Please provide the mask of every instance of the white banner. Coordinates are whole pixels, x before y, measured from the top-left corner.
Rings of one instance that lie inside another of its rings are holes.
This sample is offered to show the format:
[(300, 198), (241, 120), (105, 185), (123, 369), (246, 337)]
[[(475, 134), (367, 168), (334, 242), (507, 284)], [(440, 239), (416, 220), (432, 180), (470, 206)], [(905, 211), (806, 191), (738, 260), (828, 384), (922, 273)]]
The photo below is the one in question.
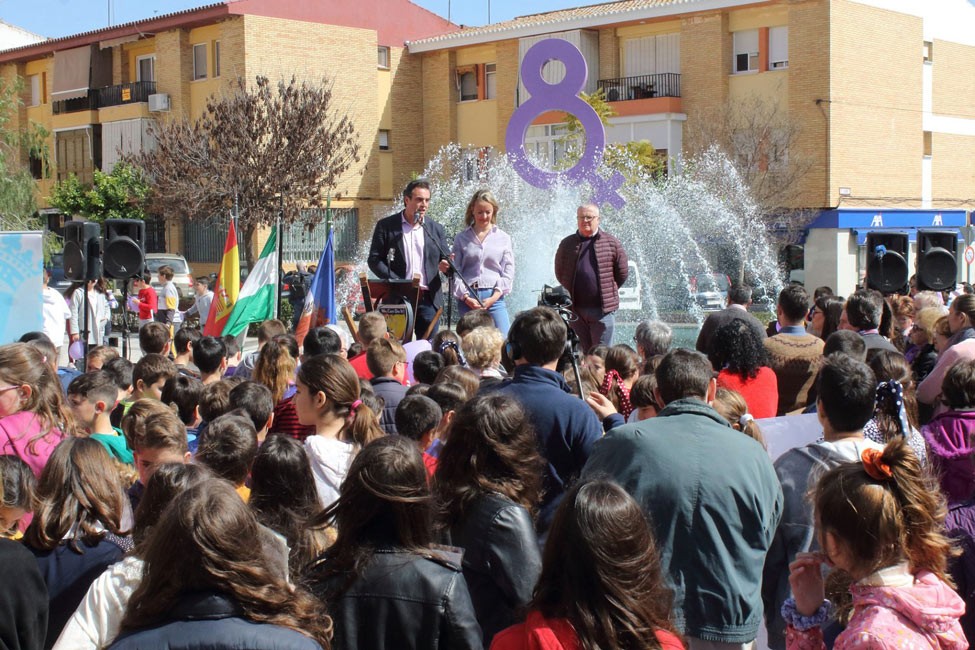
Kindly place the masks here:
[(39, 232), (0, 232), (0, 344), (15, 342), (24, 334), (31, 331), (41, 331), (43, 324), (42, 299), (43, 277), (43, 234)]

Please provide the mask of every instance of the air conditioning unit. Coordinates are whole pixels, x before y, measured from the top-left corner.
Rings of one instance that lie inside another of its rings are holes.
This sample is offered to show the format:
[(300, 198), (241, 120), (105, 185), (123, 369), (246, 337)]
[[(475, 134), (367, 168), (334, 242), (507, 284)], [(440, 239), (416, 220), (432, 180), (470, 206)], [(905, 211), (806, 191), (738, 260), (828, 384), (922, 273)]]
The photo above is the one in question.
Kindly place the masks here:
[(170, 110), (170, 96), (166, 93), (157, 93), (148, 95), (148, 106), (150, 112), (164, 112)]

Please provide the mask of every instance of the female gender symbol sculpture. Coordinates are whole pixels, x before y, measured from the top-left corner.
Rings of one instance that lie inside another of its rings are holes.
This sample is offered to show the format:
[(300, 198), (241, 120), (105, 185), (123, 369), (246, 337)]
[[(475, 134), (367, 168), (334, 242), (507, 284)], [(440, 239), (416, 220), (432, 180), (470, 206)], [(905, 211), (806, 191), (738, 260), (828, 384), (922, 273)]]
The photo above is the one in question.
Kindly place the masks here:
[[(588, 180), (594, 191), (593, 201), (598, 204), (607, 203), (618, 209), (623, 207), (624, 201), (617, 191), (625, 179), (621, 173), (615, 171), (608, 180), (595, 173), (605, 144), (605, 133), (598, 113), (577, 94), (584, 88), (588, 73), (587, 65), (582, 53), (572, 44), (562, 39), (546, 39), (532, 46), (525, 55), (521, 68), (521, 78), (531, 97), (514, 111), (506, 132), (506, 148), (513, 166), (520, 176), (533, 186), (545, 189), (553, 187), (562, 176), (578, 184)], [(529, 161), (524, 148), (525, 135), (534, 118), (549, 110), (558, 110), (573, 114), (578, 118), (586, 134), (586, 148), (577, 164), (567, 171), (559, 173), (540, 169)], [(557, 60), (563, 63), (566, 71), (563, 79), (554, 85), (546, 82), (541, 74), (543, 66), (550, 60)]]

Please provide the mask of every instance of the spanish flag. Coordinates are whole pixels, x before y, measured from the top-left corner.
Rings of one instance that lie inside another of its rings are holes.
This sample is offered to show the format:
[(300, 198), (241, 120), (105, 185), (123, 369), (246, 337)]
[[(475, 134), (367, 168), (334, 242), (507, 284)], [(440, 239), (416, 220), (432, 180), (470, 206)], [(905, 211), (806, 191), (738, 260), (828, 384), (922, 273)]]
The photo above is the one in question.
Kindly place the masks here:
[(240, 289), (240, 274), (239, 253), (235, 225), (231, 220), (225, 246), (224, 253), (214, 292), (213, 302), (203, 331), (204, 335), (217, 337), (221, 335), (234, 306), (237, 301)]

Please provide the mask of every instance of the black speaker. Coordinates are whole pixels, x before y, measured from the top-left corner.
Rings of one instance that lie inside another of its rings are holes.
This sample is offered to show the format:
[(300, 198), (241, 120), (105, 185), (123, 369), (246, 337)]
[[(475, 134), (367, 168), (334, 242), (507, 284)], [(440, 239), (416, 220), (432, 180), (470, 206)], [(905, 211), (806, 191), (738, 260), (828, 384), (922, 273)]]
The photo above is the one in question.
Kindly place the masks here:
[(958, 267), (957, 256), (958, 232), (950, 230), (919, 230), (917, 238), (916, 260), (917, 285), (919, 290), (927, 290), (940, 291), (951, 290), (955, 289)]
[(100, 229), (99, 224), (94, 222), (69, 221), (64, 224), (64, 242), (63, 259), (65, 278), (72, 281), (96, 280), (102, 276), (102, 267), (100, 243)]
[(143, 274), (145, 267), (145, 221), (134, 219), (107, 219), (105, 223), (103, 262), (105, 275), (110, 278), (127, 279)]
[(909, 272), (907, 260), (909, 245), (909, 240), (907, 232), (875, 232), (867, 233), (866, 243), (867, 263), (867, 287), (888, 294), (903, 292), (908, 288)]

